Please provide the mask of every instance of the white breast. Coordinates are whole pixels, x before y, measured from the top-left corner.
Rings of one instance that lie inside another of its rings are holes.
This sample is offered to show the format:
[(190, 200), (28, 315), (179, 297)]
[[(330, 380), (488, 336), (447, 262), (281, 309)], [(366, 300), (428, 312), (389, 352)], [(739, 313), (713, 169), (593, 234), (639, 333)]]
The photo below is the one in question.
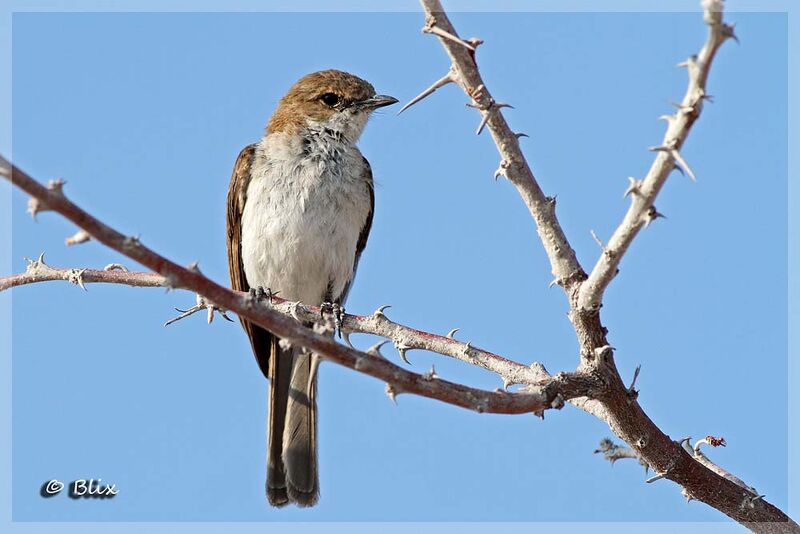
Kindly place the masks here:
[(316, 305), (328, 299), (338, 299), (353, 274), (357, 242), (371, 208), (369, 186), (364, 179), (364, 161), (358, 149), (351, 144), (333, 137), (317, 136), (305, 141), (299, 136), (276, 133), (264, 137), (256, 148), (242, 221), (242, 251), (244, 270), (250, 287), (261, 286), (279, 292), (281, 297)]

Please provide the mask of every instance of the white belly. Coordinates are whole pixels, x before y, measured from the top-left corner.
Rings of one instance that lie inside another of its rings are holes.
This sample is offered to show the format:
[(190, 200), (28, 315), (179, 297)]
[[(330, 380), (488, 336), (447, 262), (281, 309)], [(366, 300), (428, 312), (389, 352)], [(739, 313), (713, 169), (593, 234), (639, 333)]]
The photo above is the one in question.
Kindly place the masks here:
[(264, 287), (280, 293), (280, 297), (315, 305), (329, 299), (338, 300), (353, 274), (357, 242), (371, 208), (368, 185), (363, 178), (364, 165), (360, 154), (354, 146), (336, 146), (335, 152), (315, 153), (311, 158), (281, 134), (272, 134), (263, 140), (256, 152), (242, 220), (242, 253), (244, 269), (250, 287)]

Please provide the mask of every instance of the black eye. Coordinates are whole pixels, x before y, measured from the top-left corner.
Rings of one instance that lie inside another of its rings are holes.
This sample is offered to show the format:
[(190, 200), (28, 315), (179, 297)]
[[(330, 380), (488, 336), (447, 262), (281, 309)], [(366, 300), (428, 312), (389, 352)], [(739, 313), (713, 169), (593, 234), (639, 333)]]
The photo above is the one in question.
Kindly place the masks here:
[(328, 105), (328, 106), (332, 107), (338, 104), (340, 100), (338, 95), (331, 93), (324, 93), (320, 98), (324, 104)]

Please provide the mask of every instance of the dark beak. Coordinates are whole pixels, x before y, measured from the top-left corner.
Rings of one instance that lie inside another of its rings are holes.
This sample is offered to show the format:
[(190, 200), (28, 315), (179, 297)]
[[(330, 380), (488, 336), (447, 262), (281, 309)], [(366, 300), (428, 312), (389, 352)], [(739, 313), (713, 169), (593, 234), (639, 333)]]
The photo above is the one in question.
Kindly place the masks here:
[(399, 99), (386, 95), (375, 95), (375, 96), (359, 102), (359, 106), (365, 109), (369, 110), (373, 110), (382, 107), (388, 106), (397, 103)]

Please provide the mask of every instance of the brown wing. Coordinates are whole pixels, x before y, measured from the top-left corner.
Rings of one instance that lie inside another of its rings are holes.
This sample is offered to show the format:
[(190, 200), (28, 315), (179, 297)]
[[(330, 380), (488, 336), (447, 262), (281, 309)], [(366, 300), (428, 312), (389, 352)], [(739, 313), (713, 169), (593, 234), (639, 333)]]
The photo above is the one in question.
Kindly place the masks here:
[(356, 267), (361, 254), (366, 246), (370, 230), (372, 225), (375, 202), (373, 177), (370, 164), (366, 158), (363, 158), (365, 169), (363, 174), (364, 180), (368, 186), (370, 197), (370, 209), (361, 231), (357, 245), (356, 254), (356, 259), (354, 269), (354, 271)]
[(362, 156), (364, 164), (364, 169), (362, 177), (368, 187), (370, 196), (370, 208), (358, 238), (356, 249), (356, 253), (354, 261), (353, 272), (350, 279), (345, 286), (341, 294), (336, 302), (343, 303), (346, 299), (352, 284), (355, 277), (360, 257), (366, 246), (372, 224), (375, 202), (373, 177), (370, 165), (366, 158)]
[[(241, 251), (241, 228), (242, 216), (246, 200), (246, 194), (251, 175), (251, 168), (256, 144), (251, 144), (244, 148), (240, 153), (236, 161), (231, 178), (227, 199), (227, 248), (229, 268), (232, 289), (240, 291), (249, 291), (250, 287), (245, 274)], [(257, 362), (264, 376), (268, 378), (269, 362), (272, 340), (272, 335), (267, 331), (240, 318), (241, 323), (249, 338)]]

